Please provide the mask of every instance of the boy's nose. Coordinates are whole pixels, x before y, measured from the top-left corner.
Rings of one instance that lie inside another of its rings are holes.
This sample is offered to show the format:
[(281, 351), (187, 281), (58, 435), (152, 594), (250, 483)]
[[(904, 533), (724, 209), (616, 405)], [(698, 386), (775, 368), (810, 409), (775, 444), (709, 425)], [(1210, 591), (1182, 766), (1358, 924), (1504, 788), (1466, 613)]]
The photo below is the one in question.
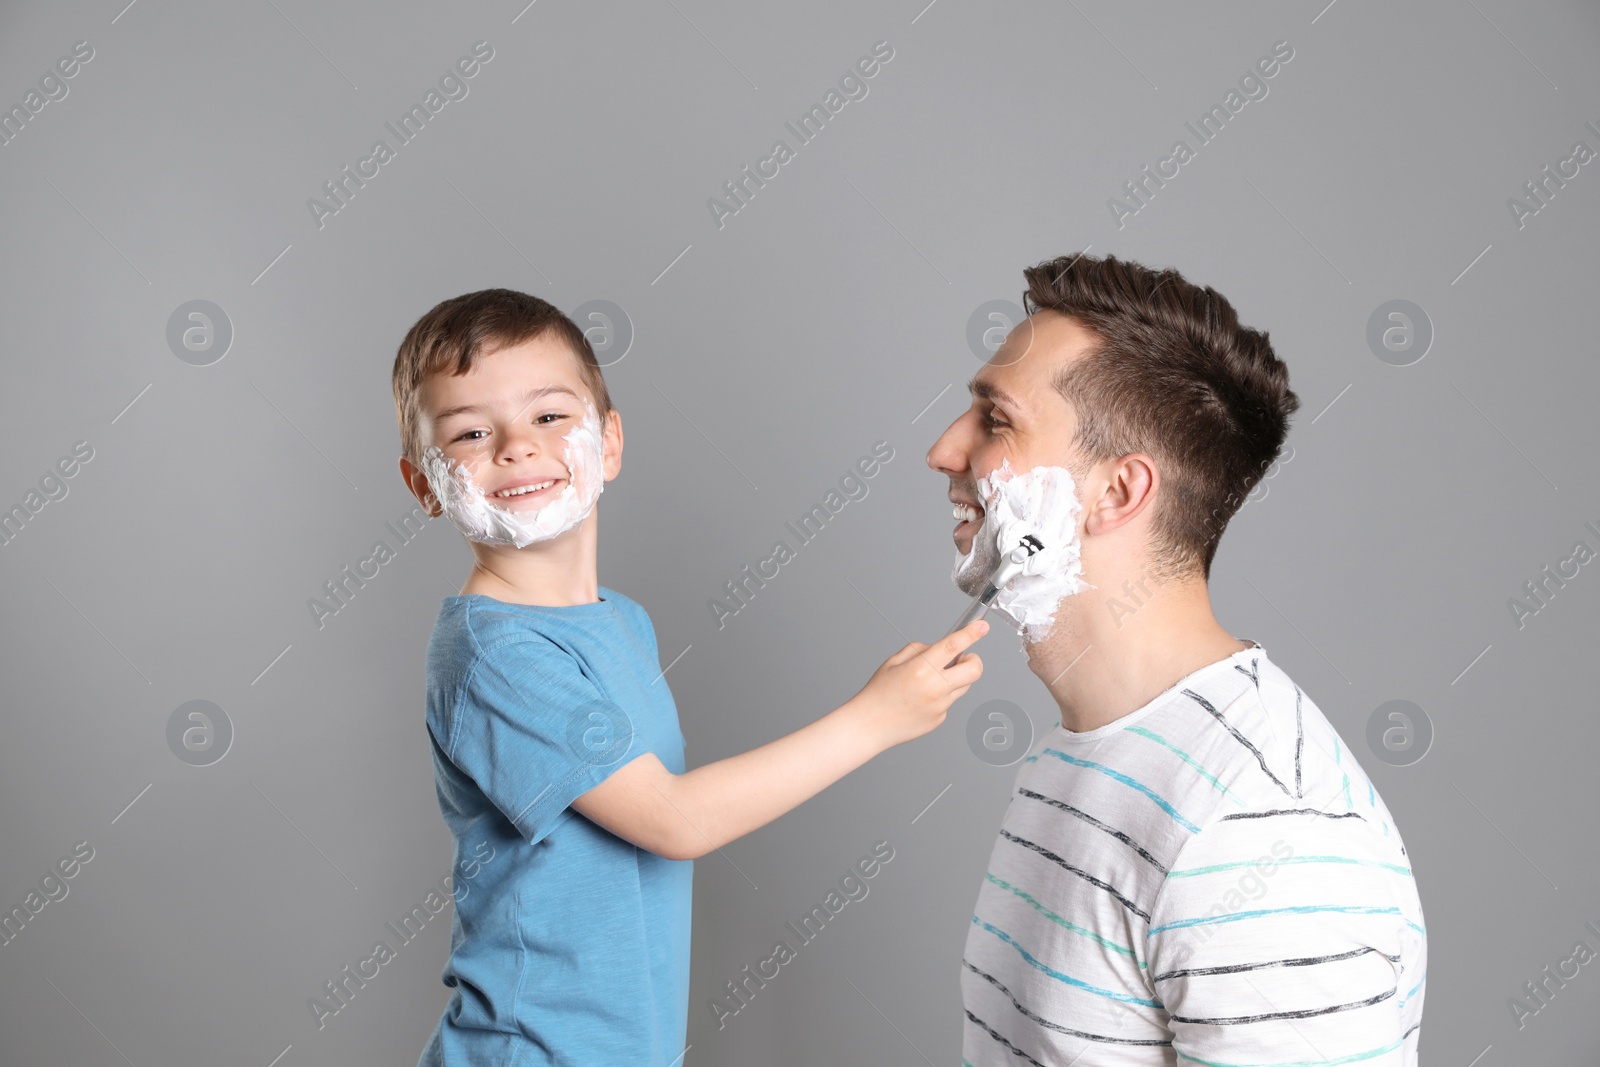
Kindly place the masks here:
[(505, 458), (526, 458), (536, 457), (540, 452), (538, 436), (531, 428), (518, 426), (506, 430), (502, 435), (499, 447), (496, 451), (496, 461)]

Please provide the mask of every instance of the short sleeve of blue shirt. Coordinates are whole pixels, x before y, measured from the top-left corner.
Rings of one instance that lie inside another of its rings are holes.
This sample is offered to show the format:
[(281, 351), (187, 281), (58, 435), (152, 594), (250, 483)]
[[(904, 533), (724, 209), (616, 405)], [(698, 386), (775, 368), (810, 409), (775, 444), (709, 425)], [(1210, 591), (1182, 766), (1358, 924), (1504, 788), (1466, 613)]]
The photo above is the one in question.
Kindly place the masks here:
[(543, 839), (575, 800), (640, 752), (630, 713), (603, 693), (595, 680), (584, 673), (584, 662), (548, 638), (533, 633), (497, 635), (480, 647), (459, 688), (447, 724), (446, 755), (472, 779), (490, 802), (533, 844)]
[(608, 1063), (669, 1063), (682, 1052), (687, 1019), (692, 862), (661, 858), (612, 834), (570, 807), (574, 800), (644, 753), (653, 752), (672, 773), (684, 773), (683, 739), (647, 612), (633, 600), (602, 586), (598, 602), (560, 608), (508, 603), (477, 594), (444, 599), (427, 653), (427, 720), (440, 808), (455, 840), (451, 954), (441, 978), (454, 993), (419, 1063), (424, 1066), (494, 1062), (528, 1067)]

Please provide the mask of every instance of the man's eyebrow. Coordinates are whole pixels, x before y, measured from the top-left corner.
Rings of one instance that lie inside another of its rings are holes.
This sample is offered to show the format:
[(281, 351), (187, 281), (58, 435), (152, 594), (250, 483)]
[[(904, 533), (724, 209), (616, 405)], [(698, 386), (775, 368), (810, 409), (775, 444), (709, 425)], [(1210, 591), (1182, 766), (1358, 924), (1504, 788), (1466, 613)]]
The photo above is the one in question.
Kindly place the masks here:
[(1016, 399), (1004, 390), (988, 381), (975, 378), (968, 382), (969, 392), (975, 397), (993, 403), (997, 402), (1019, 412), (1027, 410)]
[[(523, 410), (540, 396), (551, 393), (564, 393), (578, 400), (582, 400), (575, 391), (561, 384), (551, 384), (530, 389), (522, 398)], [(442, 421), (456, 415), (482, 412), (485, 406), (481, 404), (464, 404), (438, 412), (434, 416), (434, 421)]]

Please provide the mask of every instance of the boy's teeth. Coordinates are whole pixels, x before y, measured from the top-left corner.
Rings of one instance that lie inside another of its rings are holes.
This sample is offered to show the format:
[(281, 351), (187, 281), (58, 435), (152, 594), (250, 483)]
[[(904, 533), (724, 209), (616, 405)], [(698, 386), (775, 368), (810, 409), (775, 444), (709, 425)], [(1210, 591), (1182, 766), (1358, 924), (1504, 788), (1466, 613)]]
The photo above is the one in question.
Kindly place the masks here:
[(527, 486), (517, 487), (512, 489), (500, 491), (496, 495), (503, 498), (511, 497), (541, 490), (554, 484), (554, 480)]

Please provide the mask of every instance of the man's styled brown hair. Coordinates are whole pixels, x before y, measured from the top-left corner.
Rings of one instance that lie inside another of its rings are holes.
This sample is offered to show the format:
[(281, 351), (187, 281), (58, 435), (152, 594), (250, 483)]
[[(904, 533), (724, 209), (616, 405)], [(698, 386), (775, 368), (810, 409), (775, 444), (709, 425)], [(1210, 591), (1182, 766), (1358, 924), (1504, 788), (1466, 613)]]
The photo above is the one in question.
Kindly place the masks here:
[(426, 444), (421, 438), (422, 415), (420, 397), (423, 383), (433, 374), (465, 375), (478, 357), (526, 341), (552, 331), (564, 341), (577, 358), (582, 379), (594, 398), (597, 412), (603, 420), (613, 406), (592, 346), (582, 330), (557, 307), (540, 298), (509, 289), (492, 288), (466, 294), (440, 302), (413, 325), (399, 347), (392, 373), (392, 385), (404, 456), (417, 463)]
[(1300, 401), (1289, 388), (1287, 366), (1275, 355), (1266, 332), (1242, 326), (1232, 305), (1211, 287), (1196, 287), (1171, 268), (1157, 271), (1127, 259), (1073, 255), (1025, 268), (1027, 312), (1051, 309), (1071, 317), (1099, 337), (1093, 349), (1059, 373), (1052, 385), (1074, 408), (1079, 422), (1075, 442), (1090, 464), (1138, 452), (1154, 458), (1161, 476), (1153, 522), (1152, 565), (1168, 578), (1199, 571), (1207, 580), (1222, 530), (1277, 457)]

